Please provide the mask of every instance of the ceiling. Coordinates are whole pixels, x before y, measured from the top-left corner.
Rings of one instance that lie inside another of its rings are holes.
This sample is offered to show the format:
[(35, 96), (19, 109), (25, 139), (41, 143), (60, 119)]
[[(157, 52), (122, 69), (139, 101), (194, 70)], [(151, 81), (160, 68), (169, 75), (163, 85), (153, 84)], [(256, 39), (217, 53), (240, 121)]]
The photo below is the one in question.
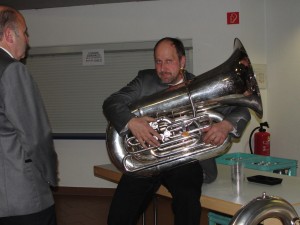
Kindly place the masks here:
[(35, 9), (51, 8), (60, 7), (79, 6), (84, 5), (105, 4), (113, 3), (130, 2), (131, 2), (152, 1), (150, 0), (1, 0), (1, 5), (2, 5), (10, 6), (18, 10)]

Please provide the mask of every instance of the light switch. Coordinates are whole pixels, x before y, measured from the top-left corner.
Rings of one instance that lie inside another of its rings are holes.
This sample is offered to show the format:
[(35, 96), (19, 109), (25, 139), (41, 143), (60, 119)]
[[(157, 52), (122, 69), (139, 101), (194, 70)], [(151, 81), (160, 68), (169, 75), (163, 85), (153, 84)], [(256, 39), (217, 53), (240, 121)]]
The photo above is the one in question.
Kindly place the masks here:
[(259, 88), (261, 89), (265, 89), (267, 88), (267, 84), (266, 69), (266, 64), (252, 64), (255, 76), (256, 76), (256, 79), (258, 83)]

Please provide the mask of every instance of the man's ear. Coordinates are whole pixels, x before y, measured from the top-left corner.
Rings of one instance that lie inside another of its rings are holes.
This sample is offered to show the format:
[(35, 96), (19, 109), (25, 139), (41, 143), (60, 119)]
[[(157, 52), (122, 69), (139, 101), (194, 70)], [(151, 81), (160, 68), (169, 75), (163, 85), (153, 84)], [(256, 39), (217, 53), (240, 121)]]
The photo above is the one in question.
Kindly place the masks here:
[(6, 28), (4, 31), (4, 37), (5, 41), (9, 43), (13, 43), (14, 41), (15, 35), (15, 31), (10, 28)]
[(180, 62), (180, 66), (181, 68), (185, 68), (186, 62), (186, 57), (184, 56), (182, 56)]

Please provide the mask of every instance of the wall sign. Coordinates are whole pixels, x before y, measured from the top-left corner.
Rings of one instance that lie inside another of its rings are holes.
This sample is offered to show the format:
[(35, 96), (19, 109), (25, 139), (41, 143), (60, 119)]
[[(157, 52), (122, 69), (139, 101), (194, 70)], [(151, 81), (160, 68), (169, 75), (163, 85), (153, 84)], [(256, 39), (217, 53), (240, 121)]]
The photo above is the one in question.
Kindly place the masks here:
[(82, 53), (82, 65), (85, 66), (91, 66), (100, 65), (104, 65), (104, 49), (89, 49), (87, 50), (83, 50)]
[(227, 24), (239, 24), (239, 12), (227, 12)]

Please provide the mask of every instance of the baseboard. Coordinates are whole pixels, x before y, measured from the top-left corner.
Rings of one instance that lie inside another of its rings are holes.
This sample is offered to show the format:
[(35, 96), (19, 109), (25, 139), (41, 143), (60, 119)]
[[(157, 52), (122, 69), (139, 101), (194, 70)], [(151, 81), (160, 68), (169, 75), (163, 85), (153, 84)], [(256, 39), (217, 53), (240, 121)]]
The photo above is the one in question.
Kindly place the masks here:
[(53, 194), (56, 195), (68, 195), (87, 196), (105, 196), (112, 197), (115, 191), (115, 188), (97, 188), (79, 187), (74, 187), (58, 186), (60, 187), (55, 187), (53, 190)]

